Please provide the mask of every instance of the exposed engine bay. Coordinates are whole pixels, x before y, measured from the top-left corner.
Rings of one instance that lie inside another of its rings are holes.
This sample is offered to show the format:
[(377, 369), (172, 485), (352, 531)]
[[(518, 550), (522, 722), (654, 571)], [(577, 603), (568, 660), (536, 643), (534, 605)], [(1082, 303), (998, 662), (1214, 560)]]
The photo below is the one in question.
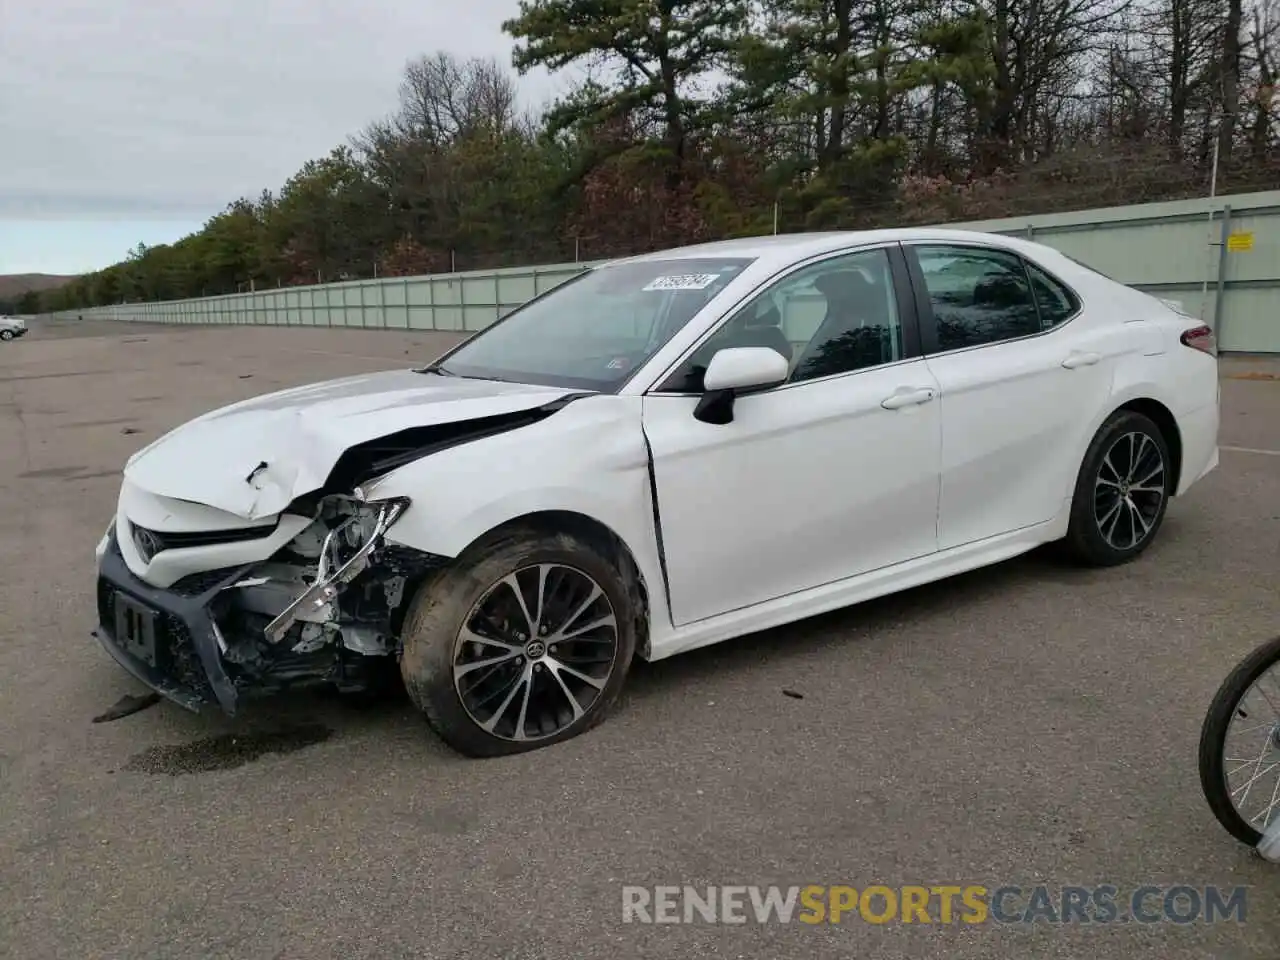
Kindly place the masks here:
[(386, 662), (398, 653), (398, 634), (405, 606), (419, 580), (444, 560), (386, 543), (383, 534), (407, 505), (407, 501), (366, 502), (355, 497), (333, 495), (318, 501), (316, 519), (277, 553), (219, 591), (208, 608), (217, 628), (220, 652), (236, 688), (265, 687), (269, 690), (311, 681), (337, 683), (340, 688), (361, 689), (368, 685), (375, 661)]

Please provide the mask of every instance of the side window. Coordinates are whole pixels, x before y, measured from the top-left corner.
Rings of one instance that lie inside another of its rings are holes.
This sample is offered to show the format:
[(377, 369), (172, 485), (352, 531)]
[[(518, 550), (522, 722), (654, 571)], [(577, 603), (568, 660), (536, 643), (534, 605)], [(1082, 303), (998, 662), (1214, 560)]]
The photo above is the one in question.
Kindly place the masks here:
[(943, 351), (994, 343), (1041, 332), (1040, 317), (1022, 260), (1017, 256), (999, 251), (959, 247), (921, 246), (915, 248), (937, 324), (938, 350)]
[(1043, 330), (1052, 329), (1073, 316), (1079, 310), (1080, 304), (1072, 293), (1033, 264), (1027, 263), (1027, 269), (1038, 307)]
[(726, 321), (660, 389), (667, 391), (694, 392), (702, 390), (702, 376), (715, 352), (728, 347), (761, 346), (775, 349), (788, 360), (791, 371), (788, 382), (800, 382), (887, 363), (903, 358), (902, 333), (888, 256), (882, 248), (836, 257), (795, 272), (760, 293)]

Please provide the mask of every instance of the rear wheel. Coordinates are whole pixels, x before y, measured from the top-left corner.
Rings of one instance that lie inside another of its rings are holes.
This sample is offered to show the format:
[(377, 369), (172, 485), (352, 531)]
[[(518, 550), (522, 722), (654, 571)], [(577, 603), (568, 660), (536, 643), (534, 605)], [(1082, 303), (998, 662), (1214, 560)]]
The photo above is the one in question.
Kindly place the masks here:
[(1132, 410), (1121, 410), (1112, 415), (1099, 429), (1084, 458), (1074, 492), (1066, 544), (1076, 559), (1093, 566), (1108, 566), (1126, 562), (1144, 551), (1155, 537), (1163, 521), (1171, 491), (1172, 465), (1167, 442), (1157, 425), (1149, 418)]
[(1215, 817), (1232, 836), (1250, 846), (1257, 846), (1265, 829), (1280, 818), (1280, 636), (1250, 652), (1228, 675), (1213, 698), (1203, 723), (1199, 751), (1199, 772), (1202, 790)]
[(459, 752), (476, 757), (519, 753), (556, 743), (580, 734), (601, 721), (621, 691), (637, 641), (633, 596), (615, 558), (575, 536), (524, 530), (478, 546), (422, 586), (404, 622), (401, 670), (409, 695), (439, 735)]

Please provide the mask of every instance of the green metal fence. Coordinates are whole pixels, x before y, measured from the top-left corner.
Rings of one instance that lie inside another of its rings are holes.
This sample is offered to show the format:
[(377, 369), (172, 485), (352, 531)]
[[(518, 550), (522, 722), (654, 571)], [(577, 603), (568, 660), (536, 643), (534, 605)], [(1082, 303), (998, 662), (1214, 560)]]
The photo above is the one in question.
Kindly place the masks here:
[[(1280, 195), (1279, 191), (960, 224), (946, 226), (1028, 237), (1053, 247), (1121, 281), (1166, 298), (1175, 299), (1215, 327), (1223, 350), (1280, 353)], [(518, 305), (591, 267), (589, 262), (314, 285), (187, 300), (127, 304), (60, 313), (54, 317), (190, 324), (239, 324), (408, 330), (476, 331), (485, 327)]]
[(1221, 347), (1226, 351), (1280, 353), (1280, 192), (1276, 191), (1142, 205), (967, 224), (968, 228), (1028, 237), (1058, 250), (1122, 282), (1164, 298), (1177, 300), (1214, 327)]

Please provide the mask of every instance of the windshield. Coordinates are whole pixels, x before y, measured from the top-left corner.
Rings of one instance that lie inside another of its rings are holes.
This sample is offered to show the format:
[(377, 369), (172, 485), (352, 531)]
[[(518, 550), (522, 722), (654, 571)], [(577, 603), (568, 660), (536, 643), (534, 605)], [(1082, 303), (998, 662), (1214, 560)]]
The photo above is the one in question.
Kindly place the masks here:
[(701, 258), (642, 261), (595, 268), (559, 285), (472, 338), (427, 370), (447, 375), (599, 390), (610, 390), (622, 384), (751, 262), (751, 258)]

